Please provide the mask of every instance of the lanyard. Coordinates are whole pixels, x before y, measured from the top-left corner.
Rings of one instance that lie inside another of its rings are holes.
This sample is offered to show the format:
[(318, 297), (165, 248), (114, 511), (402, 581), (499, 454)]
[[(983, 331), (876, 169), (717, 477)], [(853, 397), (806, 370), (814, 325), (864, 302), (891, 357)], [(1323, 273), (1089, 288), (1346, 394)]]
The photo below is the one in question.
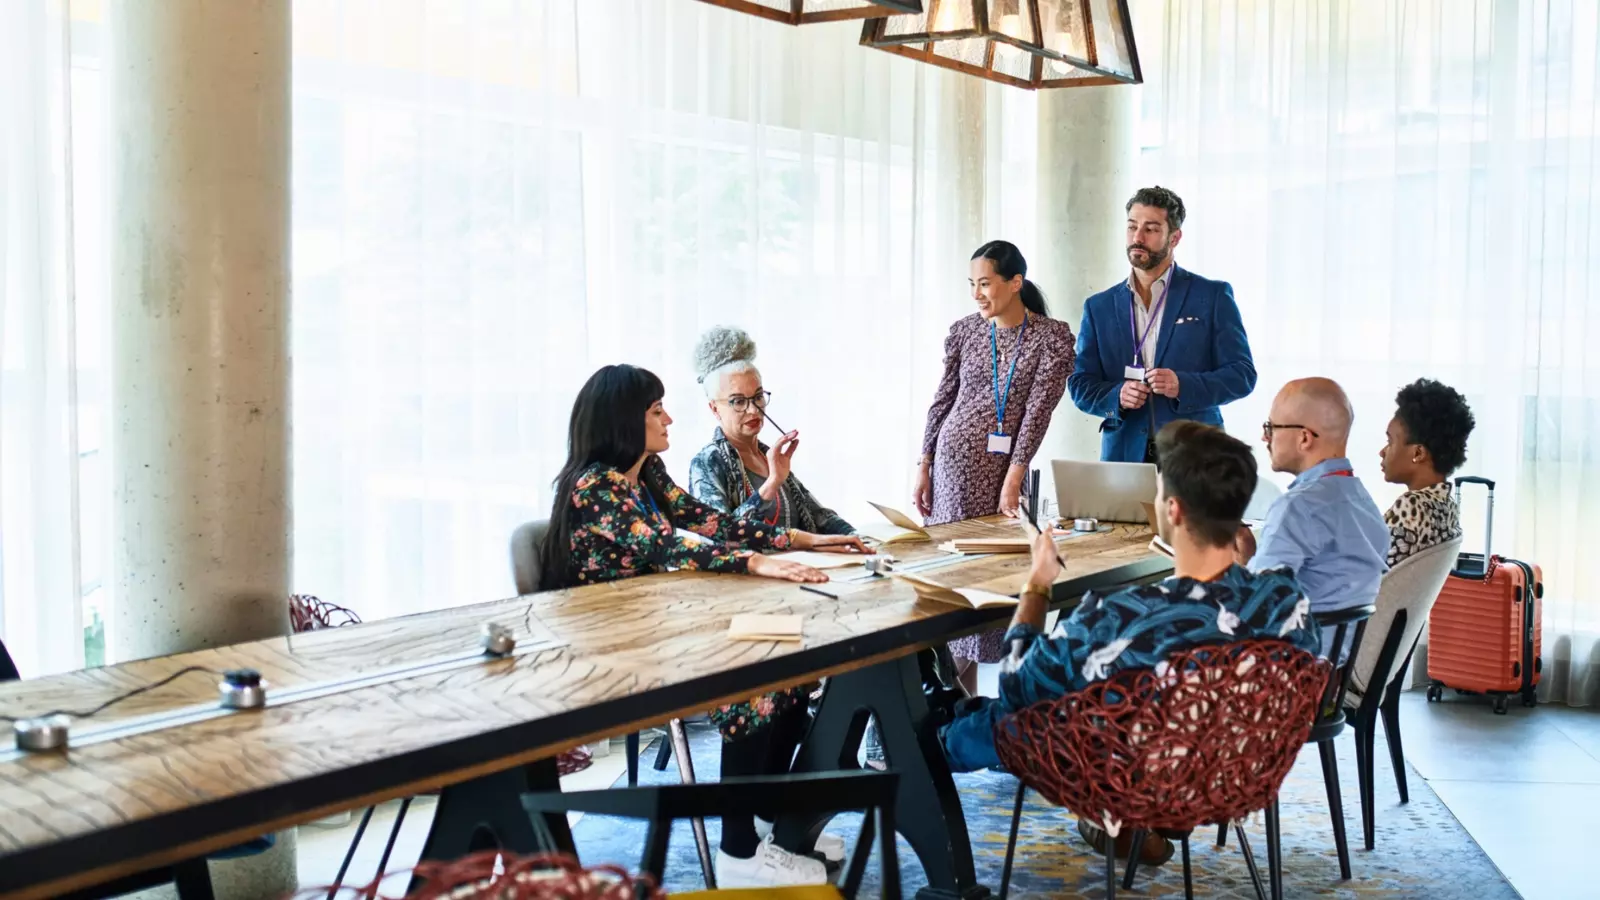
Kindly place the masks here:
[(1322, 478), (1331, 477), (1353, 477), (1353, 470), (1347, 469), (1343, 469), (1341, 470), (1333, 470), (1328, 472), (1321, 476)]
[(993, 383), (999, 432), (1003, 434), (1005, 413), (1017, 361), (1020, 356), (1020, 347), (1025, 333), (1027, 322), (1027, 315), (1025, 312), (1024, 320), (1019, 331), (1005, 384), (1004, 394), (1001, 390), (998, 371), (999, 362), (996, 325), (991, 321), (991, 340)]
[(656, 525), (655, 519), (659, 518), (661, 514), (649, 488), (641, 481), (637, 488), (637, 493), (641, 496), (645, 503), (649, 508), (651, 516), (651, 520), (650, 524), (653, 530)]
[(1134, 340), (1133, 363), (1134, 367), (1142, 367), (1142, 350), (1150, 335), (1159, 320), (1160, 314), (1166, 298), (1166, 292), (1164, 289), (1162, 297), (1157, 300), (1151, 310), (1143, 335), (1140, 335), (1137, 328), (1136, 297), (1130, 295), (1130, 328), (1132, 339)]

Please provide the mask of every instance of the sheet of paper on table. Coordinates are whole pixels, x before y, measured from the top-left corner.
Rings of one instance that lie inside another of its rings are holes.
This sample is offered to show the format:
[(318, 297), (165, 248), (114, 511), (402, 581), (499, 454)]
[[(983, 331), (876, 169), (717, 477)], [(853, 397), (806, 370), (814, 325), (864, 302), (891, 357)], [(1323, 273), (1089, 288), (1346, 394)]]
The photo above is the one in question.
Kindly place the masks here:
[(789, 561), (819, 569), (831, 569), (862, 565), (865, 555), (857, 553), (832, 553), (816, 551), (790, 551), (772, 554), (773, 559)]
[(732, 617), (729, 629), (729, 639), (749, 641), (802, 641), (803, 617), (799, 615), (785, 614), (742, 614)]

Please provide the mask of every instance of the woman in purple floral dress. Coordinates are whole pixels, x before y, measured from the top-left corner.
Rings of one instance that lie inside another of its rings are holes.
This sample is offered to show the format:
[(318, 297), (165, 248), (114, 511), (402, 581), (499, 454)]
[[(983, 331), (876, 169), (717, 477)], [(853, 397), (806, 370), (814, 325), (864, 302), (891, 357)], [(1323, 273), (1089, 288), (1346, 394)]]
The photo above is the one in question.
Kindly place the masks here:
[[(914, 499), (927, 524), (932, 525), (1002, 513), (1016, 516), (1023, 482), (1064, 391), (1075, 360), (1075, 339), (1069, 324), (1049, 318), (1043, 295), (1026, 276), (1027, 263), (1014, 244), (995, 240), (980, 247), (972, 256), (969, 279), (978, 311), (953, 323), (945, 343), (944, 372), (928, 415)], [(974, 691), (976, 675), (970, 661), (997, 662), (1004, 657), (1001, 631), (961, 638), (949, 644), (964, 686)]]
[[(662, 406), (664, 387), (654, 374), (631, 365), (602, 367), (579, 391), (570, 420), (567, 461), (556, 481), (550, 528), (541, 551), (544, 590), (568, 588), (677, 569), (748, 574), (799, 582), (827, 582), (828, 576), (817, 569), (763, 555), (766, 550), (807, 549), (840, 552), (866, 552), (859, 538), (848, 535), (820, 535), (727, 516), (700, 503), (673, 482), (658, 454), (668, 449), (668, 427), (673, 422)], [(807, 684), (712, 709), (709, 716), (723, 734), (722, 776), (784, 774), (807, 724)], [(792, 854), (759, 837), (753, 815), (725, 815), (717, 864), (719, 887), (820, 884), (826, 881), (825, 866), (813, 859)], [(818, 850), (843, 856), (842, 840), (818, 840)], [(701, 542), (677, 534), (679, 528), (709, 539)]]

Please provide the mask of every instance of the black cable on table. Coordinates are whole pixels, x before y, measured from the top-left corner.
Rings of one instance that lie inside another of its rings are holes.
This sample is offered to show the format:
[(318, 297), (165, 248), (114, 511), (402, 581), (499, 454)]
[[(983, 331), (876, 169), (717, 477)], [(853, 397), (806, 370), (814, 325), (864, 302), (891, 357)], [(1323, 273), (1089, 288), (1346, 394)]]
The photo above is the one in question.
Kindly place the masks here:
[(25, 719), (48, 717), (58, 715), (66, 715), (75, 718), (88, 718), (96, 715), (113, 705), (138, 695), (164, 686), (189, 673), (200, 672), (218, 675), (216, 671), (203, 666), (187, 666), (156, 682), (133, 689), (110, 699), (91, 709), (82, 711), (58, 709), (25, 716), (14, 716), (0, 713), (0, 721), (15, 722)]

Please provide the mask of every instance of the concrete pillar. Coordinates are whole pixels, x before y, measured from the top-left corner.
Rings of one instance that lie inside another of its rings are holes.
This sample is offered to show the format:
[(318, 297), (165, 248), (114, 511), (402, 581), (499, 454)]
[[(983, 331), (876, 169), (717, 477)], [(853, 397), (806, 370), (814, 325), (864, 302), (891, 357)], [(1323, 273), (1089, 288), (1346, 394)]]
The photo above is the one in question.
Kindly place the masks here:
[[(113, 613), (108, 634), (112, 657), (120, 662), (286, 633), (290, 554), (288, 286), (289, 282), (290, 0), (153, 0), (109, 5), (113, 209), (112, 264)], [(274, 897), (296, 888), (293, 833), (280, 836), (277, 850), (236, 863), (249, 873), (218, 879), (250, 886), (228, 895)]]
[[(1138, 149), (1134, 140), (1139, 88), (1122, 85), (1040, 90), (1038, 129), (1038, 248), (1029, 264), (1039, 283), (1050, 286), (1053, 313), (1079, 331), (1084, 299), (1126, 277), (1129, 269), (1125, 254), (1125, 203), (1134, 191)], [(1098, 419), (1083, 414), (1064, 396), (1037, 458), (1045, 478), (1049, 479), (1048, 459), (1099, 459)]]

